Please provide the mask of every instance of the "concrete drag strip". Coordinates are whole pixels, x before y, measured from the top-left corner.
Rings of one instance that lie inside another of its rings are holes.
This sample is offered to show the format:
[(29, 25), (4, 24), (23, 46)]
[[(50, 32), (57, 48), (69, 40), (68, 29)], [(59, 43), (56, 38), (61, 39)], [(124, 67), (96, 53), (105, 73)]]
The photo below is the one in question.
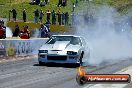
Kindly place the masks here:
[[(68, 64), (69, 65), (60, 65), (56, 64), (54, 65), (52, 64), (41, 66), (38, 65), (38, 62), (34, 61), (36, 60), (34, 57), (29, 59), (24, 60), (12, 61), (10, 62), (0, 63), (0, 88), (82, 88), (85, 86), (79, 86), (76, 81), (75, 78), (76, 80), (77, 69), (72, 67)], [(114, 73), (118, 71), (120, 71), (125, 68), (132, 65), (131, 60), (122, 61), (122, 64), (120, 64), (121, 62), (109, 64), (108, 66), (97, 66), (99, 67), (94, 66), (90, 66), (86, 67), (89, 73), (92, 74), (106, 73), (106, 74), (110, 73)], [(93, 85), (89, 85), (90, 87), (95, 86)], [(104, 65), (103, 63), (102, 65)], [(87, 88), (86, 86), (85, 88)]]

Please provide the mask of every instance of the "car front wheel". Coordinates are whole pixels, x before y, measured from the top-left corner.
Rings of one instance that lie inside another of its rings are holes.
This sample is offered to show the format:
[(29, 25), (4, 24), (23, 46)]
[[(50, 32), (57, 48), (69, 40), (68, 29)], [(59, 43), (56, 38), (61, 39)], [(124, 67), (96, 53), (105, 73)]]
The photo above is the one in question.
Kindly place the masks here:
[(80, 65), (84, 64), (83, 63), (82, 60), (84, 53), (85, 52), (82, 52), (80, 58), (79, 63), (80, 61)]
[(39, 64), (40, 66), (44, 65), (44, 63), (40, 61), (39, 60)]

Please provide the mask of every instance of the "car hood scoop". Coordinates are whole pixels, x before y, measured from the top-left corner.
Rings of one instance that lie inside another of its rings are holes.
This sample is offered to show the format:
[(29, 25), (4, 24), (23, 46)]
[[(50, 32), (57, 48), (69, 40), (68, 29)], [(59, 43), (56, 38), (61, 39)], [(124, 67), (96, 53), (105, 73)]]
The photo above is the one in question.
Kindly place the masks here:
[(53, 46), (52, 49), (53, 50), (62, 50), (66, 49), (66, 48), (70, 43), (70, 41), (56, 41)]

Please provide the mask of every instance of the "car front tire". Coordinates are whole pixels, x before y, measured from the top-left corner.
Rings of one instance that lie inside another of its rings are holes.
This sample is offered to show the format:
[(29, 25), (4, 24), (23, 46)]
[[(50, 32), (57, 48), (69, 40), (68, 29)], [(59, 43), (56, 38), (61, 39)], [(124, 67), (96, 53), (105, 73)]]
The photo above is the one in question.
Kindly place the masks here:
[(40, 61), (39, 60), (39, 64), (40, 66), (44, 65), (44, 63)]
[(85, 52), (82, 52), (79, 60), (80, 65), (84, 64), (83, 63), (82, 60), (84, 53)]

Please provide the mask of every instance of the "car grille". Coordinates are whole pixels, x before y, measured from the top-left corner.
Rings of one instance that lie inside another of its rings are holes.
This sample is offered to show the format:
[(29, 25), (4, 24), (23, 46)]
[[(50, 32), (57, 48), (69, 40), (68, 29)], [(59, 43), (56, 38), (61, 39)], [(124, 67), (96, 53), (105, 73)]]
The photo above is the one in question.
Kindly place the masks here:
[(50, 60), (67, 60), (67, 56), (47, 56), (47, 59)]
[(39, 55), (40, 57), (45, 58), (45, 55)]

